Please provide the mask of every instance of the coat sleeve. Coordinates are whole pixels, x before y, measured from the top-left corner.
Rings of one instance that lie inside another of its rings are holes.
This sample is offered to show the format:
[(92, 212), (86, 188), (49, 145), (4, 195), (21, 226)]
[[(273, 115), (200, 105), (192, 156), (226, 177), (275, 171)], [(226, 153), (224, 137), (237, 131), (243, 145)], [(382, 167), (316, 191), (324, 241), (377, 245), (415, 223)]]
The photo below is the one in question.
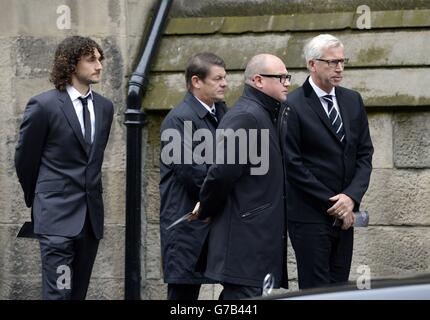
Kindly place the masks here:
[(286, 172), (289, 183), (302, 192), (309, 195), (310, 197), (318, 200), (326, 206), (330, 206), (329, 198), (336, 194), (315, 177), (309, 169), (304, 165), (302, 156), (301, 145), (301, 134), (300, 122), (296, 112), (293, 106), (290, 106), (290, 109), (287, 122), (287, 130), (284, 131), (286, 135), (283, 139), (286, 139), (286, 151), (285, 155), (286, 163)]
[(48, 121), (47, 116), (37, 100), (33, 98), (28, 103), (25, 110), (22, 123), (20, 127), (18, 143), (17, 144), (15, 154), (15, 164), (16, 172), (24, 193), (25, 202), (27, 207), (31, 207), (33, 202), (36, 182), (38, 177), (39, 167), (48, 129)]
[[(196, 128), (192, 128), (188, 126), (192, 121), (186, 122), (179, 117), (171, 117), (161, 126), (161, 134), (163, 137), (163, 131), (169, 129), (179, 133), (180, 137), (181, 157), (180, 161), (174, 162), (170, 164), (172, 170), (176, 180), (184, 186), (191, 198), (195, 198), (197, 202), (199, 192), (207, 173), (208, 165), (204, 163), (197, 163), (191, 158), (189, 162), (185, 161), (186, 153), (190, 158), (196, 145), (200, 143), (200, 142), (185, 138), (185, 131), (187, 130), (195, 132)], [(163, 150), (167, 144), (173, 142), (165, 141), (161, 140), (161, 150)], [(163, 151), (160, 157), (163, 158)]]
[[(231, 150), (226, 140), (239, 129), (246, 131), (250, 129), (257, 129), (257, 121), (251, 114), (245, 113), (241, 113), (229, 118), (224, 118), (220, 125), (219, 129), (224, 129), (224, 135), (220, 136), (217, 140), (216, 156), (217, 161), (209, 168), (207, 176), (200, 192), (200, 203), (199, 218), (204, 219), (208, 217), (213, 217), (223, 210), (228, 196), (231, 192), (235, 183), (242, 175), (250, 170), (249, 160), (245, 163), (240, 163), (240, 152), (242, 151), (238, 143), (235, 143), (234, 151), (235, 153), (235, 163), (230, 163), (226, 158)], [(219, 153), (222, 149), (223, 160), (222, 162)]]
[(355, 172), (350, 184), (344, 189), (343, 193), (347, 195), (354, 200), (355, 204), (354, 211), (358, 210), (362, 199), (367, 189), (369, 184), (372, 167), (373, 146), (370, 135), (368, 121), (361, 96), (358, 93), (360, 107), (362, 111), (360, 124), (361, 124), (359, 139), (356, 148)]

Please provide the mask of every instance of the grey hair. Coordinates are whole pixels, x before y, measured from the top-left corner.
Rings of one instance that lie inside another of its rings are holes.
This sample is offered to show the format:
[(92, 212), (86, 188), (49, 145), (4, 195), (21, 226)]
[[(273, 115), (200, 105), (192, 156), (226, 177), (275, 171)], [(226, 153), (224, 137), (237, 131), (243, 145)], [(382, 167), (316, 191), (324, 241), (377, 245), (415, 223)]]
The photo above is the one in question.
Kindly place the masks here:
[(252, 77), (256, 74), (263, 73), (267, 67), (267, 58), (270, 54), (266, 54), (262, 53), (264, 54), (258, 54), (251, 58), (249, 62), (247, 64), (244, 73), (245, 83), (250, 84), (252, 84)]
[(304, 49), (304, 55), (306, 62), (307, 67), (310, 60), (322, 58), (325, 49), (339, 47), (343, 47), (342, 42), (337, 38), (329, 34), (321, 34), (311, 39), (305, 46)]

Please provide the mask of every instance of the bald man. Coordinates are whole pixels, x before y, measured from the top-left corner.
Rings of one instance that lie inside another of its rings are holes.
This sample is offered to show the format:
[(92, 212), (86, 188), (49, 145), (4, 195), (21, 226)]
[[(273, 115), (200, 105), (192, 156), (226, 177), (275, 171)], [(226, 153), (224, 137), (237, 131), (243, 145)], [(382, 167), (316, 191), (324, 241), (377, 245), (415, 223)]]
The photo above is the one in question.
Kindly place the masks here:
[[(291, 78), (282, 60), (275, 56), (267, 54), (259, 54), (251, 59), (246, 66), (244, 92), (232, 109), (224, 116), (218, 128), (226, 130), (217, 140), (217, 161), (210, 167), (200, 193), (200, 207), (195, 213), (195, 218), (210, 220), (212, 225), (208, 240), (207, 261), (205, 276), (222, 284), (224, 288), (219, 298), (226, 300), (248, 298), (262, 295), (263, 282), (268, 274), (273, 279), (275, 288), (282, 286), (287, 288), (286, 257), (285, 195), (283, 162), (278, 130), (281, 103), (286, 101)], [(235, 135), (242, 137), (234, 140), (236, 143), (234, 148), (226, 142)], [(236, 142), (246, 136), (243, 146)], [(225, 160), (230, 157), (234, 154), (234, 162)]]

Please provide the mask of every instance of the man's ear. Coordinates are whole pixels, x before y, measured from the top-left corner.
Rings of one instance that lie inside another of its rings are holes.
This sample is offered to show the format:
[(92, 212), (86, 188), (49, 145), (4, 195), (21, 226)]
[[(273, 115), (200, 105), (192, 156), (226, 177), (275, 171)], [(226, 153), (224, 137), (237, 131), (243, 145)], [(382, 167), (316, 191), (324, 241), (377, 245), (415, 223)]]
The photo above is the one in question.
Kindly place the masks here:
[(191, 77), (191, 81), (192, 87), (200, 89), (201, 87), (201, 81), (199, 77), (195, 75)]
[(313, 60), (309, 60), (308, 63), (308, 70), (312, 72), (315, 72), (316, 70), (315, 63), (317, 63)]
[(262, 88), (263, 86), (263, 85), (262, 81), (263, 77), (259, 75), (254, 75), (252, 81), (253, 81), (255, 86), (258, 88)]

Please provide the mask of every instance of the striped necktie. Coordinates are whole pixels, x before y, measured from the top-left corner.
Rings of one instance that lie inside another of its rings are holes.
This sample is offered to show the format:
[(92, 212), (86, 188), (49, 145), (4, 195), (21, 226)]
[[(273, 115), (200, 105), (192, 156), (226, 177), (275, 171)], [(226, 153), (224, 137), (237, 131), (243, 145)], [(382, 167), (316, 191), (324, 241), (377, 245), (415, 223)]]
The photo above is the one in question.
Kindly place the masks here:
[(328, 105), (328, 116), (333, 127), (340, 141), (343, 142), (345, 135), (342, 120), (339, 113), (338, 112), (334, 106), (333, 102), (332, 97), (331, 95), (326, 95), (322, 97), (327, 103)]
[(218, 122), (217, 116), (216, 115), (216, 111), (215, 107), (212, 107), (210, 113), (212, 117), (213, 117), (216, 122)]

